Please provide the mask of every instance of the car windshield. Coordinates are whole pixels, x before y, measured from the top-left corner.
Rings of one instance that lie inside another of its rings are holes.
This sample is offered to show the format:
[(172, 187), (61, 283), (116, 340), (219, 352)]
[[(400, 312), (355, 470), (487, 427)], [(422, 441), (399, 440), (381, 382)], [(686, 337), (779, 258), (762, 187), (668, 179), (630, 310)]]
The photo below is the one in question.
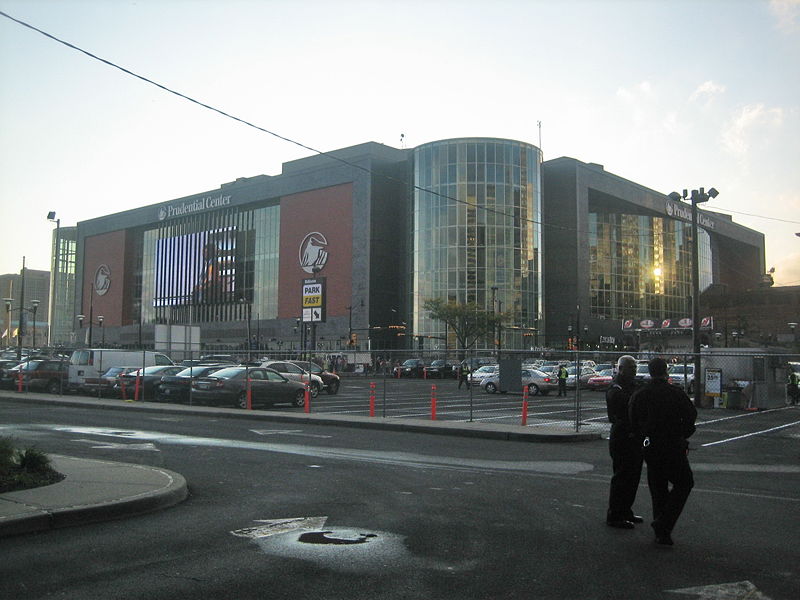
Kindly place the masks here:
[(494, 366), (483, 366), (479, 368), (478, 368), (476, 372), (477, 373), (490, 373), (494, 372), (495, 368)]
[(415, 366), (420, 363), (419, 362), (417, 359), (408, 359), (410, 360), (406, 360), (403, 364), (403, 366)]
[(690, 374), (693, 373), (693, 365), (673, 365), (668, 372), (671, 374), (682, 374), (686, 373)]
[(613, 377), (614, 371), (613, 373), (613, 369), (604, 369), (597, 373), (596, 376), (605, 377)]

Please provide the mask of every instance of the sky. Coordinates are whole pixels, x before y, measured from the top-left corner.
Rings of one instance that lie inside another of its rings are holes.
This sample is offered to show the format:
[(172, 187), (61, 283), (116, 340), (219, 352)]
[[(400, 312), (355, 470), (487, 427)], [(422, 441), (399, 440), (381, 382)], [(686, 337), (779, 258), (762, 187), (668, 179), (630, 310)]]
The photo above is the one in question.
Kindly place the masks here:
[(665, 194), (686, 189), (716, 187), (720, 196), (704, 205), (766, 235), (766, 269), (773, 268), (776, 285), (800, 285), (800, 91), (800, 0), (558, 0), (251, 1), (155, 0), (0, 0), (0, 11), (148, 79), (290, 140), (255, 129), (167, 92), (0, 16), (0, 273), (19, 272), (24, 255), (27, 268), (48, 270), (53, 224), (45, 218), (54, 210), (63, 225), (211, 190), (240, 177), (280, 174), (282, 163), (321, 152), (373, 141), (396, 147), (413, 147), (433, 140), (479, 136), (516, 139), (541, 146), (545, 161), (563, 156), (605, 165), (605, 170)]

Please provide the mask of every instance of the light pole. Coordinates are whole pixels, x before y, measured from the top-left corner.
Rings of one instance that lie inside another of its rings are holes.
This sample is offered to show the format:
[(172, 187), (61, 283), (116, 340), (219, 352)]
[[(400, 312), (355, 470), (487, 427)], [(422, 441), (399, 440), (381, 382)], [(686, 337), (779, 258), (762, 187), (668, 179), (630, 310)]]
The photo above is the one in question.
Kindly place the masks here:
[(492, 295), (492, 299), (493, 323), (492, 332), (493, 344), (495, 345), (497, 352), (497, 357), (498, 363), (500, 358), (499, 345), (499, 341), (497, 332), (496, 311), (496, 293), (498, 290), (498, 286), (491, 286)]
[(798, 322), (790, 322), (787, 324), (790, 329), (792, 333), (792, 343), (793, 345), (797, 342), (796, 341), (795, 333), (798, 326)]
[(49, 345), (53, 346), (53, 325), (57, 313), (56, 304), (56, 288), (59, 287), (59, 277), (61, 270), (60, 226), (60, 219), (56, 219), (56, 211), (50, 211), (47, 216), (47, 220), (56, 222), (55, 247), (52, 258), (51, 275), (51, 283), (49, 307), (48, 322), (48, 341)]
[(692, 232), (692, 336), (694, 360), (695, 386), (695, 393), (694, 404), (699, 407), (702, 396), (702, 388), (700, 350), (700, 302), (699, 261), (698, 220), (697, 204), (705, 202), (718, 196), (719, 192), (713, 187), (706, 192), (702, 187), (697, 190), (692, 190), (690, 196), (685, 188), (682, 194), (675, 192), (669, 194), (670, 199), (677, 202), (688, 198), (691, 202)]
[(21, 362), (22, 360), (22, 333), (23, 325), (22, 327), (24, 302), (25, 282), (25, 258), (23, 255), (23, 262), (21, 272), (21, 284), (19, 306), (19, 317), (17, 335), (17, 360)]
[(98, 315), (97, 320), (102, 333), (101, 336), (101, 347), (104, 348), (105, 346), (105, 341), (104, 320), (104, 316), (102, 315)]
[(2, 298), (5, 303), (7, 316), (6, 321), (6, 342), (7, 346), (10, 346), (11, 334), (11, 309), (13, 301), (13, 298)]
[(40, 301), (35, 299), (31, 301), (31, 311), (33, 316), (32, 333), (32, 349), (36, 349), (36, 316), (38, 308)]
[(82, 332), (83, 326), (83, 322), (85, 318), (85, 315), (81, 314), (79, 314), (77, 315), (76, 316), (77, 321), (78, 319), (79, 328)]

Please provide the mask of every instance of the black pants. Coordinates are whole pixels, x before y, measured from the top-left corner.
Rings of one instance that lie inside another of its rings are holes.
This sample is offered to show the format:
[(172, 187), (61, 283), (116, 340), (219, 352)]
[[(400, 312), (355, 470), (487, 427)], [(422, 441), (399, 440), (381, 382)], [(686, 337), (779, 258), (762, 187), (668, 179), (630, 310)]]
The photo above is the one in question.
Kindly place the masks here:
[(567, 395), (566, 388), (566, 379), (559, 379), (558, 382), (558, 396), (565, 396)]
[(616, 439), (612, 431), (612, 437), (609, 441), (609, 450), (612, 460), (613, 474), (611, 480), (607, 521), (631, 520), (633, 514), (632, 507), (636, 496), (641, 476), (643, 460), (641, 441), (637, 437), (631, 438), (624, 434), (617, 434)]
[(459, 378), (458, 389), (460, 389), (463, 383), (465, 384), (468, 389), (470, 386), (468, 375), (461, 375)]
[(683, 509), (694, 484), (693, 474), (684, 448), (678, 447), (661, 450), (657, 450), (648, 448), (645, 452), (648, 474), (648, 483), (651, 495), (654, 520), (654, 528), (667, 532), (671, 532)]

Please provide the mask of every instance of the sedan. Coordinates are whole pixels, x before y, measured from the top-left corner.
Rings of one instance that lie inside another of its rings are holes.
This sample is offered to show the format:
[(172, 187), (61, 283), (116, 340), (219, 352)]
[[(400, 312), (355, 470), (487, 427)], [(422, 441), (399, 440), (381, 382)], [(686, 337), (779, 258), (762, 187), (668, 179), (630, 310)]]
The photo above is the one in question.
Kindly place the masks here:
[(598, 372), (589, 378), (586, 384), (586, 387), (591, 390), (606, 390), (612, 385), (614, 377), (614, 371), (613, 367), (608, 369), (605, 369)]
[(247, 409), (247, 395), (248, 383), (251, 393), (252, 405), (260, 405), (269, 406), (275, 403), (289, 403), (297, 407), (304, 406), (306, 385), (298, 381), (288, 379), (278, 372), (268, 368), (236, 366), (222, 369), (208, 376), (196, 379), (192, 383), (193, 399), (202, 404), (221, 404)]
[(284, 377), (304, 383), (309, 382), (311, 396), (315, 399), (324, 386), (323, 379), (318, 375), (311, 373), (306, 369), (301, 367), (296, 363), (291, 361), (267, 360), (256, 366), (268, 368), (277, 372), (281, 373)]
[(131, 366), (129, 367), (112, 367), (105, 371), (100, 377), (94, 378), (86, 378), (82, 387), (82, 391), (87, 394), (92, 395), (109, 396), (114, 395), (114, 387), (117, 382), (119, 376), (127, 373), (134, 372), (142, 367)]
[(156, 387), (156, 400), (160, 401), (181, 402), (189, 400), (191, 385), (192, 380), (210, 375), (222, 369), (236, 365), (230, 364), (198, 364), (184, 369), (173, 375), (166, 376), (162, 377), (160, 384)]
[(402, 365), (395, 367), (394, 372), (395, 377), (423, 377), (424, 371), (426, 367), (426, 363), (420, 359), (407, 359)]
[[(558, 387), (557, 379), (551, 375), (534, 369), (523, 369), (521, 372), (521, 383), (523, 387), (526, 386), (530, 395), (546, 395), (552, 390), (556, 390)], [(496, 373), (485, 378), (480, 384), (483, 389), (488, 393), (495, 393), (499, 390), (500, 380), (499, 369)], [(508, 390), (500, 390), (502, 394)]]
[(139, 399), (147, 398), (154, 399), (155, 395), (155, 390), (164, 376), (172, 376), (184, 369), (179, 365), (155, 365), (146, 367), (143, 372), (141, 368), (131, 372), (120, 374), (113, 388), (114, 395), (125, 399), (135, 397), (137, 382), (139, 386)]
[(431, 362), (429, 366), (425, 367), (425, 378), (453, 378), (458, 376), (458, 371), (461, 364), (457, 361), (447, 361), (442, 359), (438, 359)]
[(484, 379), (498, 373), (499, 369), (499, 365), (485, 365), (480, 367), (469, 375), (468, 378), (469, 383), (475, 385), (480, 385)]
[(333, 395), (337, 394), (341, 385), (340, 375), (336, 374), (324, 369), (315, 363), (310, 361), (301, 361), (291, 361), (302, 369), (309, 372), (314, 375), (318, 376), (322, 381), (323, 387), (328, 395)]

